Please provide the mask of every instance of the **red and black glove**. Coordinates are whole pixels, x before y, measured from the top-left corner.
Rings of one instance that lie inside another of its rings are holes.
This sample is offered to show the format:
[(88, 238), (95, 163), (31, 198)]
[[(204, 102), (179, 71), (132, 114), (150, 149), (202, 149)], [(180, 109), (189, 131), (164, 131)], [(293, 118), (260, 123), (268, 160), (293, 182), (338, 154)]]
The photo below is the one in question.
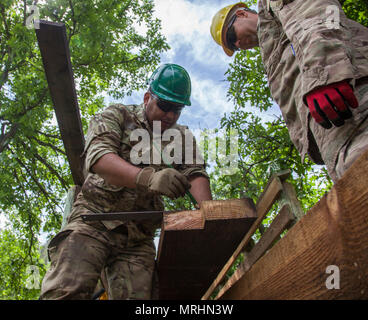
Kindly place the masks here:
[(345, 120), (351, 118), (352, 114), (350, 108), (358, 108), (358, 101), (351, 86), (345, 81), (340, 82), (325, 86), (314, 90), (306, 96), (307, 104), (311, 114), (315, 121), (326, 129), (330, 129), (333, 123), (337, 128), (343, 125)]

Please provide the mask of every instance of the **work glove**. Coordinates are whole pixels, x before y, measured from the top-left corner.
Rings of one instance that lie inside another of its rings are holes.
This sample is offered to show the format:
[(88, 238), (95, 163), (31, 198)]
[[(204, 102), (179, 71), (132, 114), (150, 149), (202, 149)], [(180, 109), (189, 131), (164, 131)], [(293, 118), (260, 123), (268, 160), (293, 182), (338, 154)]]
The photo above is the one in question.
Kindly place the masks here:
[(148, 192), (165, 195), (173, 199), (182, 196), (184, 196), (186, 192), (191, 186), (189, 182), (185, 176), (176, 170), (171, 168), (167, 168), (156, 172), (154, 168), (150, 167), (146, 167), (139, 172), (136, 178), (136, 185), (144, 190)]
[(352, 114), (350, 108), (358, 108), (358, 102), (355, 96), (352, 88), (347, 81), (340, 82), (325, 86), (314, 90), (306, 96), (307, 104), (311, 114), (315, 121), (326, 129), (330, 129), (334, 124), (337, 128), (344, 124), (344, 120), (351, 118)]

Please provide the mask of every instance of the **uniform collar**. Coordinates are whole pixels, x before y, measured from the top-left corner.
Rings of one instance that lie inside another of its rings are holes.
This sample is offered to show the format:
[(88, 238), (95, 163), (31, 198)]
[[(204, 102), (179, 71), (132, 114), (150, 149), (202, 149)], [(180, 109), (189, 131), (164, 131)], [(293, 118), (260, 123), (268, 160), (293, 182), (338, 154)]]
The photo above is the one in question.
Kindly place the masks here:
[(138, 106), (138, 112), (135, 114), (138, 121), (142, 124), (147, 128), (150, 128), (146, 115), (144, 103), (142, 103), (142, 104)]

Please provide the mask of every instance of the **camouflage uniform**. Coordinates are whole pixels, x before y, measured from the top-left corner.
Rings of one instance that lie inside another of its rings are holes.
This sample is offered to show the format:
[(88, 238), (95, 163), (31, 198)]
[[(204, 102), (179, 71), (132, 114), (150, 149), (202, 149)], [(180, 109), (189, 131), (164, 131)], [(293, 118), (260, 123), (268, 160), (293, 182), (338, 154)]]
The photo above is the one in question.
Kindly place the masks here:
[[(157, 210), (164, 210), (163, 202), (160, 196), (135, 189), (110, 185), (98, 175), (91, 172), (91, 168), (99, 158), (108, 153), (115, 153), (130, 163), (131, 150), (138, 141), (130, 141), (130, 135), (134, 129), (146, 129), (150, 135), (150, 144), (147, 149), (152, 160), (154, 149), (152, 142), (153, 133), (147, 121), (143, 104), (126, 106), (117, 104), (106, 108), (104, 112), (94, 116), (90, 123), (86, 140), (85, 153), (85, 165), (88, 175), (75, 202), (67, 224), (64, 229), (53, 238), (49, 245), (49, 254), (51, 265), (43, 281), (41, 299), (90, 299), (93, 293), (102, 270), (104, 269), (108, 285), (108, 294), (110, 299), (150, 299), (152, 295), (152, 279), (155, 267), (155, 257), (156, 253), (153, 241), (155, 231), (158, 227), (157, 222), (147, 221), (103, 221), (83, 222), (80, 216), (88, 213)], [(174, 168), (188, 177), (198, 175), (207, 177), (204, 164), (196, 164), (194, 151), (192, 164), (185, 164), (185, 142), (184, 134), (187, 127), (176, 124), (169, 129), (177, 129), (183, 139), (182, 164), (173, 164)], [(151, 166), (159, 170), (167, 167), (161, 162), (160, 164), (138, 164), (139, 167)], [(161, 141), (162, 151), (171, 141)], [(195, 138), (192, 145), (196, 146)]]
[[(332, 179), (336, 181), (362, 151), (368, 149), (368, 139), (363, 139), (362, 135), (367, 137), (368, 127), (368, 29), (358, 23), (348, 19), (343, 12), (338, 0), (286, 0), (282, 1), (260, 0), (259, 5), (258, 36), (263, 62), (266, 70), (272, 95), (279, 106), (289, 131), (290, 137), (303, 159), (307, 153), (316, 164), (325, 164)], [(342, 127), (334, 127), (328, 130), (320, 126), (311, 116), (308, 108), (304, 101), (306, 95), (314, 89), (338, 82), (347, 79), (354, 89), (360, 106), (352, 110), (353, 118), (346, 121)], [(338, 11), (340, 22), (337, 29), (331, 29), (329, 24), (332, 19), (327, 17), (331, 9)]]

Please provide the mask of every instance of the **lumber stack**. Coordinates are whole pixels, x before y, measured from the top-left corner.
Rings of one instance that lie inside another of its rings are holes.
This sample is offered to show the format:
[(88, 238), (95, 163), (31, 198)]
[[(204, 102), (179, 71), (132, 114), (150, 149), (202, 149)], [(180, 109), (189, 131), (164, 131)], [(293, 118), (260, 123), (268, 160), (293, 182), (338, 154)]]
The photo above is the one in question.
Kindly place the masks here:
[(325, 196), (302, 218), (290, 229), (286, 235), (261, 258), (240, 279), (221, 295), (220, 299), (235, 299), (239, 300), (252, 299), (368, 299), (368, 188), (368, 152), (365, 152)]
[(160, 299), (200, 299), (250, 228), (258, 216), (253, 202), (250, 198), (238, 199), (205, 201), (201, 205), (201, 210), (187, 211), (165, 214), (162, 225), (157, 261), (158, 265)]

